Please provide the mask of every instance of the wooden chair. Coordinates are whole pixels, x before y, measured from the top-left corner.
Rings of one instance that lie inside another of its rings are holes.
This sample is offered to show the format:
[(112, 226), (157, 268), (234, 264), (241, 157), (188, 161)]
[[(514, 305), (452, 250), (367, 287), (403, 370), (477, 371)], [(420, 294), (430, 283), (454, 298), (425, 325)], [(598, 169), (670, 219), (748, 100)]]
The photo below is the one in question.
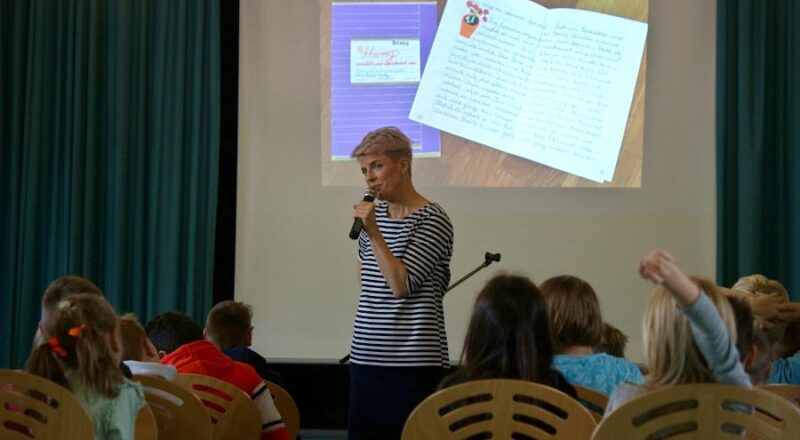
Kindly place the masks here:
[(0, 370), (0, 438), (9, 440), (24, 439), (53, 439), (57, 438), (94, 439), (93, 425), (90, 417), (70, 390), (41, 377), (15, 370)]
[(292, 397), (285, 389), (270, 381), (263, 380), (272, 395), (277, 409), (281, 416), (281, 418), (286, 426), (290, 439), (296, 439), (298, 435), (300, 426), (300, 414), (296, 403)]
[(776, 440), (785, 439), (800, 439), (800, 410), (778, 395), (761, 390), (722, 384), (692, 384), (666, 387), (649, 392), (630, 400), (606, 416), (595, 432), (592, 440), (604, 440), (664, 438), (718, 439), (731, 438), (743, 438)]
[(145, 404), (139, 411), (135, 424), (135, 440), (158, 440), (158, 430), (155, 417), (149, 405)]
[(195, 440), (211, 440), (213, 430), (204, 405), (196, 395), (186, 388), (166, 380), (157, 377), (140, 375), (134, 375), (133, 379), (144, 385), (145, 397), (154, 416), (158, 433), (158, 437), (163, 439), (184, 438)]
[(781, 396), (793, 403), (796, 406), (800, 407), (800, 386), (796, 385), (782, 384), (774, 384), (770, 385), (762, 385), (757, 388), (768, 391)]
[(503, 439), (518, 438), (522, 435), (538, 439), (589, 439), (596, 425), (591, 413), (576, 400), (553, 388), (531, 382), (501, 379), (467, 382), (434, 393), (416, 407), (405, 424), (402, 440), (484, 438)]
[(261, 416), (258, 409), (248, 394), (230, 383), (208, 376), (189, 374), (178, 374), (175, 380), (176, 383), (189, 389), (198, 396), (205, 406), (213, 427), (213, 439), (217, 440), (238, 439), (247, 440), (251, 439), (255, 440), (260, 438), (261, 426)]
[(590, 412), (596, 421), (598, 422), (602, 419), (608, 400), (608, 396), (602, 393), (590, 388), (575, 384), (572, 384), (578, 394), (578, 398)]

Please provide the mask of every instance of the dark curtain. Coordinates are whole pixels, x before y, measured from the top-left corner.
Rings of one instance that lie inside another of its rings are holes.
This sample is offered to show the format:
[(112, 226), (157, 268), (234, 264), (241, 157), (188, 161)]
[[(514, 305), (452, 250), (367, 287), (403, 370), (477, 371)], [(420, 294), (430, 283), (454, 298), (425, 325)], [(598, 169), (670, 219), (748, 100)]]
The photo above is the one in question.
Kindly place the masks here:
[(135, 311), (143, 320), (166, 310), (183, 310), (200, 321), (211, 304), (220, 135), (219, 0), (0, 0), (0, 210), (0, 366), (19, 367), (27, 357), (39, 317), (41, 294), (51, 279), (64, 274), (82, 275), (96, 282), (119, 312)]
[(784, 283), (795, 301), (800, 300), (800, 180), (800, 4), (794, 0), (718, 0), (717, 122), (718, 276), (720, 283), (729, 286), (740, 276), (759, 272)]

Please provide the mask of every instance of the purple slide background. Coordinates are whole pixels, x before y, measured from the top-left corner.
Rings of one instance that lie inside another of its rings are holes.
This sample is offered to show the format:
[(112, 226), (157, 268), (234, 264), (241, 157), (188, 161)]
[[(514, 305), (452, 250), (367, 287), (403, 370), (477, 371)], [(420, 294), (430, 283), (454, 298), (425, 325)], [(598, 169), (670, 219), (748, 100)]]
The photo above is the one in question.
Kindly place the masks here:
[(414, 144), (421, 144), (422, 148), (414, 150), (414, 154), (438, 155), (440, 151), (440, 131), (407, 119), (417, 90), (417, 85), (364, 85), (350, 86), (350, 40), (354, 38), (420, 38), (421, 68), (425, 68), (437, 27), (437, 15), (436, 4), (372, 4), (368, 3), (354, 4), (332, 4), (331, 47), (331, 152), (333, 159), (349, 158), (350, 153), (367, 132), (382, 126), (393, 125), (405, 132)]

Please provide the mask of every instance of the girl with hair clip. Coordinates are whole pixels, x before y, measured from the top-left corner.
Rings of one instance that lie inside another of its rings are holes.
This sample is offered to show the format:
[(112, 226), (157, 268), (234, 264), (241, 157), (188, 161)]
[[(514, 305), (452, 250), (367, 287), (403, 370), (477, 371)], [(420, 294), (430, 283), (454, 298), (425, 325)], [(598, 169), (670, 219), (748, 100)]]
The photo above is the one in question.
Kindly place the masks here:
[(490, 279), (477, 297), (468, 329), (461, 357), (461, 364), (457, 371), (444, 379), (440, 385), (440, 389), (466, 382), (485, 379), (514, 379), (535, 382), (555, 388), (577, 399), (576, 391), (559, 372), (552, 368), (553, 351), (546, 304), (539, 290), (532, 281), (525, 277), (501, 274)]
[(606, 416), (625, 402), (647, 391), (670, 385), (717, 382), (751, 387), (750, 378), (744, 370), (735, 345), (736, 335), (735, 321), (730, 304), (713, 283), (703, 279), (690, 279), (676, 266), (673, 256), (666, 252), (658, 250), (646, 255), (639, 264), (639, 271), (642, 277), (660, 285), (652, 296), (646, 308), (643, 323), (645, 357), (649, 373), (643, 385), (623, 383), (611, 395), (605, 412)]
[(119, 366), (122, 353), (122, 344), (118, 319), (114, 310), (102, 296), (87, 294), (77, 294), (59, 302), (52, 316), (50, 338), (34, 350), (26, 365), (26, 371), (53, 381), (71, 390), (92, 418), (96, 439), (132, 440), (134, 436), (135, 421), (140, 409), (145, 403), (142, 387), (137, 383), (124, 378)]

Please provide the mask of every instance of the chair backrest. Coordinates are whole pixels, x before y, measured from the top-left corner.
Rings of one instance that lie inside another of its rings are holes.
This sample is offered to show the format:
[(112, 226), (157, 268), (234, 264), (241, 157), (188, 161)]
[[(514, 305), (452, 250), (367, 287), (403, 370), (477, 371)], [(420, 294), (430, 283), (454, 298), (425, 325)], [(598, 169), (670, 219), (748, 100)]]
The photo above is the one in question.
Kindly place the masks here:
[(141, 375), (134, 375), (133, 379), (143, 384), (146, 399), (155, 419), (159, 438), (165, 439), (180, 438), (185, 438), (193, 440), (212, 440), (212, 426), (204, 405), (196, 395), (184, 387), (158, 377)]
[(782, 384), (773, 384), (769, 385), (762, 385), (757, 388), (779, 395), (792, 402), (796, 406), (800, 407), (800, 386), (796, 385)]
[(90, 417), (70, 390), (44, 378), (16, 370), (0, 370), (0, 439), (50, 439), (59, 438), (94, 439), (93, 425)]
[(594, 418), (578, 401), (553, 388), (531, 382), (505, 379), (495, 379), (469, 382), (444, 389), (431, 395), (416, 407), (405, 424), (402, 440), (482, 438), (507, 439), (518, 438), (522, 435), (538, 439), (589, 439), (596, 425)]
[(299, 410), (295, 401), (289, 393), (282, 387), (270, 381), (263, 380), (272, 395), (275, 403), (276, 408), (280, 414), (283, 421), (286, 426), (290, 439), (296, 439), (299, 433), (300, 423), (300, 417)]
[(739, 437), (776, 440), (785, 439), (800, 439), (800, 410), (781, 397), (762, 390), (723, 384), (690, 384), (664, 387), (641, 395), (625, 403), (611, 413), (599, 425), (592, 439), (604, 440), (664, 438), (681, 435), (681, 438), (717, 439)]
[(155, 417), (149, 405), (145, 404), (139, 411), (135, 424), (135, 440), (158, 440), (158, 430)]
[(602, 393), (590, 388), (575, 384), (572, 384), (576, 391), (579, 399), (590, 412), (598, 423), (603, 417), (604, 411), (608, 401), (608, 396)]
[(189, 389), (198, 396), (205, 406), (213, 426), (213, 439), (217, 440), (230, 439), (255, 440), (260, 438), (261, 428), (261, 416), (258, 409), (248, 394), (230, 383), (208, 376), (192, 374), (178, 374), (175, 380), (176, 383)]

